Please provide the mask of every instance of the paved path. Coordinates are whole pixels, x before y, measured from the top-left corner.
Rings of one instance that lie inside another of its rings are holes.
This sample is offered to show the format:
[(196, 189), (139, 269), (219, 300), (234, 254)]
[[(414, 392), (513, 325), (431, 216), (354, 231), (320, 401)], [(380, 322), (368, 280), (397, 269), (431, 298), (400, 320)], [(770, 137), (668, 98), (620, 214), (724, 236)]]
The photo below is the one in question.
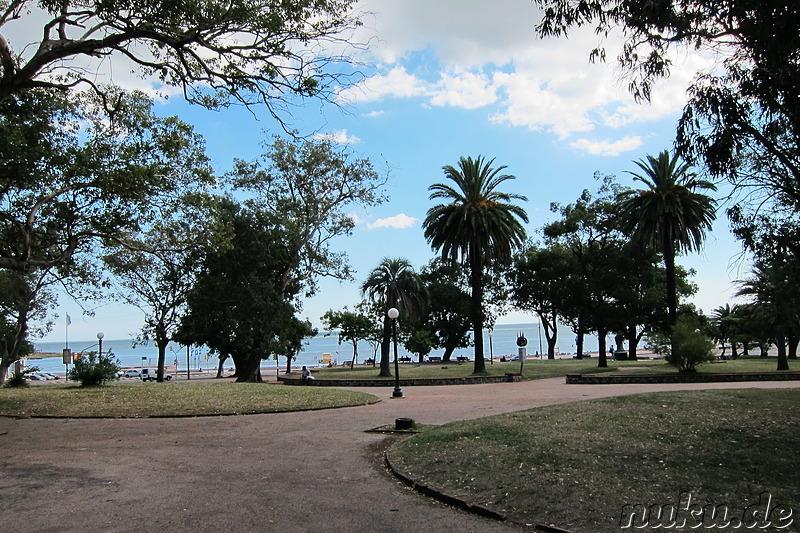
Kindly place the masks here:
[(487, 532), (518, 531), (522, 528), (477, 517), (431, 501), (404, 487), (384, 471), (379, 460), (387, 437), (364, 430), (392, 423), (399, 417), (410, 417), (421, 423), (436, 424), (570, 401), (658, 390), (763, 387), (799, 387), (800, 383), (759, 383), (672, 385), (565, 385), (562, 377), (521, 383), (440, 387), (407, 387), (403, 399), (389, 399), (392, 388), (360, 389), (380, 396), (384, 401), (368, 406), (302, 413), (175, 419), (69, 420), (0, 418), (0, 520), (3, 532), (79, 532), (148, 531), (164, 533), (179, 531), (238, 532), (258, 531), (279, 532)]

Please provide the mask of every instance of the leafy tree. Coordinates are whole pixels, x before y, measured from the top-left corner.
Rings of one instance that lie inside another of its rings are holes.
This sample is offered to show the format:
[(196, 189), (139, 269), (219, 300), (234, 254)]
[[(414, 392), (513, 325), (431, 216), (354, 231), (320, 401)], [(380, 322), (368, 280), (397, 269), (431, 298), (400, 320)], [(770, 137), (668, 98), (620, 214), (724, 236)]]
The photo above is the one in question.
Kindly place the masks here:
[(797, 310), (800, 303), (800, 295), (797, 289), (797, 266), (795, 261), (775, 261), (771, 263), (757, 263), (754, 268), (752, 276), (740, 282), (741, 287), (737, 295), (751, 297), (758, 306), (767, 310), (765, 323), (776, 345), (778, 353), (777, 370), (788, 370), (787, 345), (788, 338), (792, 333), (796, 334), (800, 328), (800, 317)]
[(571, 258), (561, 262), (565, 269), (560, 315), (572, 326), (578, 337), (578, 353), (582, 353), (582, 335), (588, 331), (597, 331), (599, 350), (598, 367), (607, 367), (606, 340), (607, 334), (618, 331), (627, 323), (618, 302), (620, 292), (624, 290), (627, 261), (625, 247), (627, 241), (620, 233), (615, 223), (615, 199), (620, 187), (609, 177), (605, 177), (596, 198), (586, 189), (575, 203), (564, 206), (556, 203), (551, 205), (551, 210), (560, 213), (561, 218), (545, 226), (544, 235), (551, 242), (561, 243), (571, 254)]
[(0, 270), (0, 385), (4, 384), (10, 365), (33, 352), (33, 344), (28, 340), (31, 336), (38, 337), (50, 331), (52, 324), (46, 320), (46, 313), (56, 305), (56, 299), (52, 285), (59, 283), (59, 279), (48, 270), (35, 268), (31, 272), (25, 273), (9, 270)]
[(63, 94), (50, 90), (32, 90), (0, 100), (0, 162), (0, 268), (22, 271), (65, 265), (82, 252), (91, 252), (100, 239), (123, 241), (138, 230), (142, 224), (159, 218), (161, 209), (185, 184), (205, 178), (208, 173), (203, 142), (188, 125), (173, 117), (157, 117), (152, 110), (152, 101), (140, 93), (114, 92), (116, 111), (110, 117), (101, 110), (102, 102), (90, 94)]
[(349, 311), (346, 306), (343, 310), (339, 311), (328, 310), (321, 318), (324, 326), (329, 330), (338, 330), (340, 339), (352, 343), (353, 349), (352, 365), (356, 363), (358, 356), (358, 341), (370, 339), (374, 334), (374, 323), (371, 317), (361, 312), (358, 308), (354, 311)]
[(276, 353), (284, 353), (285, 343), (282, 339), (293, 330), (297, 305), (294, 299), (301, 288), (296, 284), (283, 286), (282, 277), (287, 268), (286, 262), (287, 254), (283, 242), (284, 231), (280, 224), (280, 216), (274, 213), (256, 209), (244, 209), (231, 202), (221, 204), (217, 215), (224, 224), (231, 237), (228, 245), (207, 250), (193, 288), (187, 295), (187, 310), (176, 338), (181, 342), (205, 345), (221, 354), (230, 354), (235, 363), (237, 381), (260, 381), (260, 361)]
[(697, 178), (689, 165), (680, 161), (678, 155), (671, 156), (667, 151), (663, 151), (657, 157), (649, 156), (644, 160), (636, 162), (643, 174), (632, 173), (635, 180), (645, 184), (645, 190), (625, 191), (619, 195), (618, 222), (623, 232), (632, 234), (633, 240), (643, 246), (653, 245), (663, 254), (667, 277), (667, 302), (670, 324), (676, 324), (678, 306), (675, 264), (675, 252), (699, 251), (706, 231), (710, 230), (715, 216), (715, 200), (699, 191), (716, 189), (716, 185)]
[(282, 214), (286, 269), (282, 274), (282, 285), (302, 283), (308, 297), (316, 291), (316, 278), (323, 276), (344, 280), (353, 279), (346, 254), (332, 250), (331, 242), (338, 237), (351, 235), (355, 224), (350, 214), (353, 207), (371, 207), (385, 200), (380, 190), (386, 181), (375, 171), (369, 159), (355, 158), (345, 150), (338, 150), (328, 141), (286, 140), (275, 137), (260, 161), (248, 163), (240, 160), (235, 161), (236, 168), (230, 175), (234, 186), (252, 194), (251, 202), (262, 209)]
[[(66, 90), (79, 85), (90, 87), (102, 97), (107, 108), (113, 110), (116, 104), (114, 93), (96, 84), (95, 68), (107, 58), (122, 58), (132, 63), (136, 72), (143, 77), (153, 77), (166, 86), (179, 88), (187, 100), (212, 109), (233, 104), (264, 104), (271, 115), (277, 117), (292, 96), (330, 98), (335, 87), (347, 81), (345, 73), (353, 71), (344, 58), (329, 52), (325, 48), (341, 50), (359, 23), (351, 8), (352, 0), (301, 0), (278, 2), (270, 0), (219, 2), (143, 0), (135, 5), (93, 0), (86, 2), (66, 1), (55, 3), (38, 0), (3, 1), (0, 19), (0, 101), (34, 88), (55, 88)], [(39, 32), (27, 30), (24, 39), (17, 36), (23, 27), (39, 20), (43, 23)], [(12, 49), (15, 40), (26, 44)], [(339, 71), (330, 67), (341, 64)]]
[(424, 359), (431, 351), (435, 345), (435, 339), (429, 330), (422, 328), (417, 328), (401, 325), (401, 330), (405, 329), (404, 335), (403, 344), (407, 351), (418, 355), (418, 360), (421, 364)]
[(384, 258), (378, 266), (372, 270), (361, 286), (362, 293), (368, 297), (377, 304), (382, 304), (381, 313), (383, 320), (383, 335), (381, 343), (381, 356), (379, 376), (391, 376), (390, 361), (390, 351), (392, 336), (392, 322), (387, 313), (390, 308), (397, 308), (401, 314), (401, 318), (416, 315), (419, 311), (424, 300), (423, 289), (418, 276), (409, 262), (402, 258)]
[[(558, 337), (559, 307), (565, 296), (566, 284), (562, 283), (563, 278), (567, 273), (571, 258), (569, 250), (562, 245), (556, 243), (551, 246), (540, 248), (533, 245), (529, 246), (515, 257), (514, 267), (512, 271), (512, 288), (511, 295), (515, 308), (537, 314), (543, 327), (548, 347), (548, 359), (555, 359), (555, 349)], [(582, 353), (578, 351), (578, 358), (582, 358)]]
[(521, 246), (526, 238), (523, 223), (528, 221), (525, 210), (511, 202), (515, 200), (527, 201), (524, 196), (498, 191), (498, 187), (515, 176), (502, 173), (506, 166), (492, 167), (494, 160), (487, 161), (479, 155), (475, 160), (468, 156), (460, 158), (458, 168), (448, 165), (443, 168), (445, 175), (453, 184), (437, 183), (429, 187), (431, 200), (442, 199), (445, 203), (438, 204), (428, 210), (423, 226), (425, 236), (433, 249), (440, 252), (442, 258), (454, 262), (460, 259), (470, 267), (471, 307), (475, 347), (474, 373), (486, 372), (483, 345), (484, 305), (484, 269), (494, 263), (507, 264), (511, 263), (513, 250)]
[(183, 202), (178, 204), (175, 211), (167, 216), (165, 220), (158, 221), (141, 236), (137, 238), (138, 243), (137, 249), (119, 245), (104, 257), (104, 263), (115, 276), (115, 286), (118, 293), (125, 302), (141, 309), (146, 316), (138, 341), (143, 342), (154, 340), (158, 351), (157, 382), (163, 382), (167, 346), (173, 340), (185, 309), (186, 295), (193, 286), (198, 265), (203, 249), (212, 246), (211, 239), (224, 238), (224, 232), (215, 232), (208, 227), (209, 219), (199, 213), (213, 209), (213, 200), (203, 195), (191, 195), (184, 196)]
[[(423, 329), (429, 333), (434, 346), (444, 350), (441, 360), (449, 362), (456, 348), (467, 348), (471, 343), (469, 332), (472, 326), (470, 311), (470, 296), (466, 269), (459, 264), (455, 264), (436, 259), (421, 269), (420, 278), (425, 288), (426, 299), (425, 312), (421, 314), (415, 329)], [(408, 321), (404, 321), (403, 326), (408, 328)]]
[(285, 357), (287, 362), (286, 373), (291, 373), (291, 363), (302, 349), (305, 339), (316, 335), (317, 331), (308, 320), (302, 320), (294, 317), (288, 321), (286, 326), (280, 335), (278, 345), (275, 352), (276, 356), (281, 355)]
[[(679, 123), (678, 147), (689, 156), (698, 155), (713, 175), (728, 177), (736, 188), (746, 191), (758, 190), (796, 209), (800, 202), (800, 73), (797, 59), (800, 55), (800, 13), (795, 2), (780, 0), (702, 0), (690, 2), (632, 2), (625, 0), (536, 0), (544, 9), (544, 18), (536, 29), (541, 36), (561, 36), (576, 26), (594, 25), (598, 35), (608, 35), (616, 27), (622, 27), (627, 39), (617, 62), (630, 76), (630, 91), (639, 99), (650, 99), (652, 82), (670, 74), (673, 54), (689, 48), (712, 51), (719, 59), (718, 63), (696, 77), (688, 89), (690, 97)], [(591, 52), (591, 59), (605, 59), (605, 51), (600, 47)]]

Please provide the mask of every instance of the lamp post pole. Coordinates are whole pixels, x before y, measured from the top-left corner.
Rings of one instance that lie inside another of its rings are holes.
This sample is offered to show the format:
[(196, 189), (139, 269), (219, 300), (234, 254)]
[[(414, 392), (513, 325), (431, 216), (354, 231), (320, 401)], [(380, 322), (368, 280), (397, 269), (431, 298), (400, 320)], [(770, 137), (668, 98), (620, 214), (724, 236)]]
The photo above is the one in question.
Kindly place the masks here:
[(490, 364), (494, 365), (493, 364), (493, 348), (492, 341), (493, 333), (491, 329), (489, 332), (490, 357)]
[(99, 350), (98, 359), (102, 357), (102, 343), (104, 336), (103, 332), (98, 332), (97, 335)]
[(399, 380), (399, 366), (397, 344), (397, 333), (396, 326), (399, 315), (398, 309), (392, 307), (387, 312), (388, 317), (392, 320), (392, 331), (394, 351), (395, 379), (395, 388), (392, 395), (392, 398), (403, 398), (403, 393), (400, 387)]

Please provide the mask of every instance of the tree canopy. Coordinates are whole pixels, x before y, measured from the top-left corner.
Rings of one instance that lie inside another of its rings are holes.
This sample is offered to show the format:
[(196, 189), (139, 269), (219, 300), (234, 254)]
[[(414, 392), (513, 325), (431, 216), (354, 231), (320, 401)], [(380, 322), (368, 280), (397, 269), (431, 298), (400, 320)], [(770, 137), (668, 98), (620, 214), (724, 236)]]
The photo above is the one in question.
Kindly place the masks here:
[(33, 90), (0, 101), (0, 139), (0, 202), (0, 267), (23, 271), (32, 267), (45, 268), (66, 264), (77, 253), (90, 249), (98, 239), (124, 240), (139, 230), (143, 223), (159, 218), (160, 209), (180, 190), (192, 184), (202, 187), (210, 175), (202, 139), (186, 124), (175, 117), (158, 117), (153, 113), (151, 100), (141, 93), (125, 93), (114, 89), (118, 104), (117, 112), (110, 118), (101, 110), (101, 103), (94, 94), (75, 94), (68, 96), (53, 90)]
[[(31, 88), (92, 88), (103, 98), (107, 108), (113, 110), (116, 104), (112, 94), (97, 83), (97, 70), (106, 58), (127, 60), (138, 75), (155, 79), (164, 85), (179, 88), (188, 101), (212, 108), (238, 103), (248, 105), (262, 102), (275, 117), (291, 95), (329, 98), (336, 83), (354, 70), (337, 51), (352, 49), (347, 41), (360, 22), (352, 9), (353, 0), (270, 0), (215, 2), (192, 0), (140, 0), (133, 4), (106, 0), (52, 2), (45, 0), (1, 0), (0, 5), (0, 101)], [(42, 29), (31, 32), (30, 27), (38, 23)], [(326, 68), (340, 62), (340, 69)]]

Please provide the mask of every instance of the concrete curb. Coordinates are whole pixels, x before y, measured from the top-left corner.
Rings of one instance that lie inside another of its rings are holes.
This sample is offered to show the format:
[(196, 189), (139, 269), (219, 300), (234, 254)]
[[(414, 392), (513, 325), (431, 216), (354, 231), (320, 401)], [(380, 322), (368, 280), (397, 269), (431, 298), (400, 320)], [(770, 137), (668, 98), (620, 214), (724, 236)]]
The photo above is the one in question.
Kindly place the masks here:
[(800, 380), (800, 372), (794, 371), (777, 371), (775, 372), (738, 373), (715, 373), (711, 374), (701, 373), (671, 374), (636, 374), (632, 375), (584, 374), (565, 374), (566, 384), (663, 384), (686, 383), (724, 383), (778, 381), (793, 381)]

